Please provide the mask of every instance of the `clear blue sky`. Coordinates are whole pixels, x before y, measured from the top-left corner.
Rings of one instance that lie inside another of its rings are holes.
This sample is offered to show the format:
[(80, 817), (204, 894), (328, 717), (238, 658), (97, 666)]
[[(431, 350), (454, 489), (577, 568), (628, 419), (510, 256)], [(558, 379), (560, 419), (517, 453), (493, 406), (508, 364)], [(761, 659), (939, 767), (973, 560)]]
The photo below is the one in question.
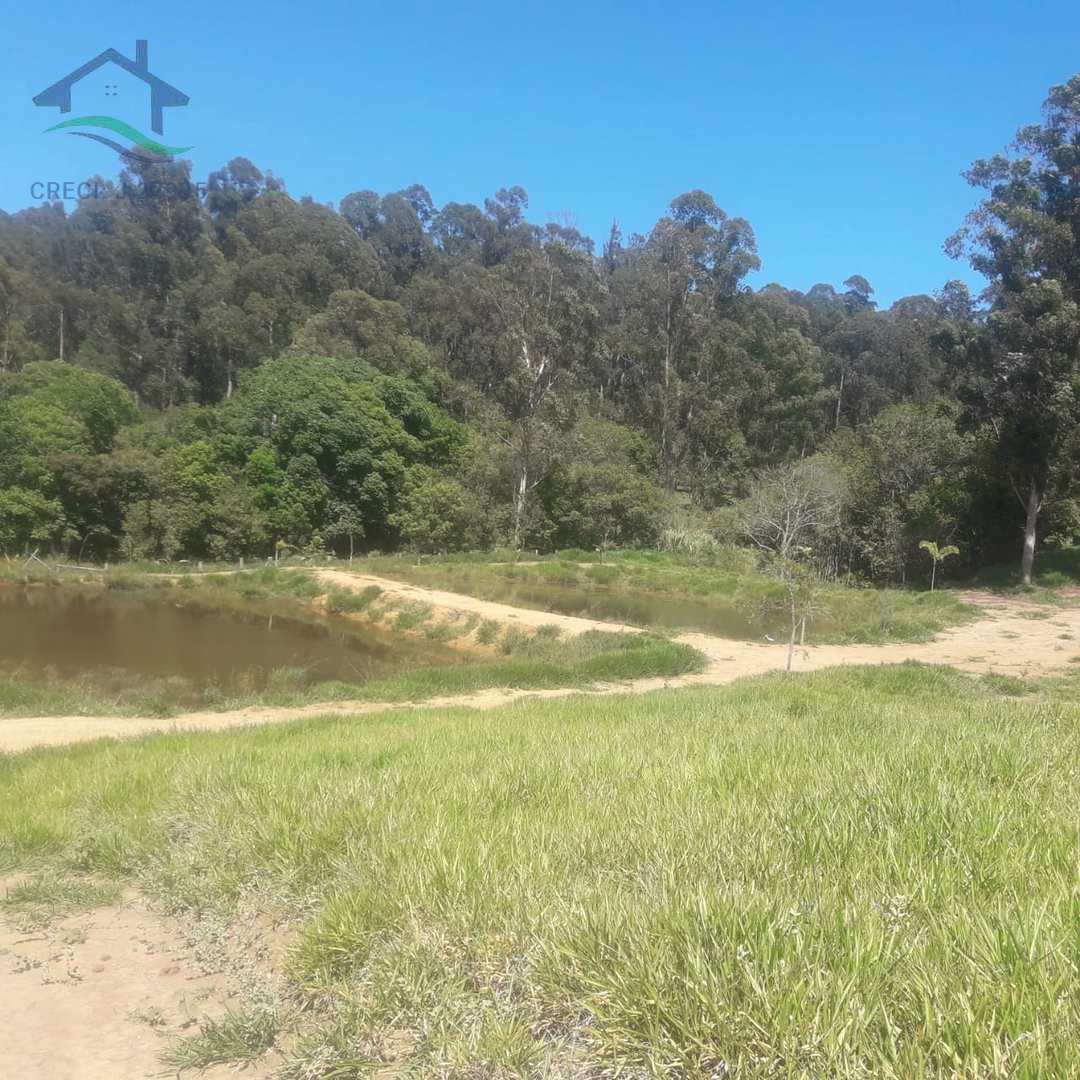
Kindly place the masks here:
[(700, 186), (731, 214), (748, 218), (756, 232), (764, 267), (754, 284), (776, 280), (795, 289), (863, 273), (885, 303), (970, 273), (943, 255), (940, 245), (974, 202), (959, 174), (973, 159), (1002, 149), (1020, 124), (1034, 120), (1049, 86), (1080, 70), (1080, 5), (1075, 2), (875, 5), (646, 3), (446, 4), (264, 3), (248, 5), (117, 3), (96, 6), (60, 0), (43, 8), (21, 3), (4, 14), (0, 117), (6, 143), (0, 181), (0, 207), (11, 211), (30, 204), (30, 183), (116, 173), (115, 154), (86, 140), (42, 131), (61, 116), (30, 104), (32, 96), (109, 45), (132, 57), (137, 36), (149, 39), (151, 70), (191, 95), (190, 106), (166, 111), (164, 142), (196, 146), (191, 155), (198, 178), (239, 154), (285, 178), (290, 193), (336, 204), (348, 192), (368, 187), (383, 192), (423, 182), (438, 205), (451, 200), (479, 202), (499, 187), (519, 184), (530, 193), (530, 218), (541, 222), (569, 210), (582, 230), (601, 240), (616, 216), (626, 234), (647, 230), (677, 193)]

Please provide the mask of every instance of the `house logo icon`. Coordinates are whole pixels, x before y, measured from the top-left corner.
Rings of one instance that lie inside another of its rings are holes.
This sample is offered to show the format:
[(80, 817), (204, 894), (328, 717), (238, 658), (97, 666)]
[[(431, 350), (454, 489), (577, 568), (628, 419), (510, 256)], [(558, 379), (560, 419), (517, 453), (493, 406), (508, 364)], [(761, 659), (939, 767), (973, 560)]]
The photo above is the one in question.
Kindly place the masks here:
[[(47, 132), (64, 130), (69, 134), (93, 140), (112, 148), (126, 160), (145, 163), (166, 161), (193, 148), (168, 146), (142, 132), (148, 112), (150, 130), (159, 136), (164, 134), (164, 109), (188, 105), (189, 96), (153, 74), (149, 68), (148, 41), (141, 39), (136, 41), (134, 61), (112, 48), (106, 50), (34, 97), (33, 104), (44, 107), (56, 107), (63, 113), (71, 113), (73, 97), (77, 97), (81, 108), (91, 106), (93, 112), (54, 124)], [(96, 131), (80, 129), (96, 129), (108, 131), (129, 141), (129, 147)], [(126, 117), (105, 114), (122, 111), (129, 113)]]

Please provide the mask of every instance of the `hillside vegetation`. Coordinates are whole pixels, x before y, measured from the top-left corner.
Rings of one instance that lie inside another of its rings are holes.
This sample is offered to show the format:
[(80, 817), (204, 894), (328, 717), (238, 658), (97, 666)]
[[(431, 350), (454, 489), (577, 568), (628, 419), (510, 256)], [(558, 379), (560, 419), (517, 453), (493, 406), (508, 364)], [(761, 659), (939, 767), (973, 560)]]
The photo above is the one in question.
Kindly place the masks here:
[[(357, 189), (334, 208), (288, 195), (282, 180), (239, 158), (210, 175), (202, 195), (182, 163), (141, 165), (67, 213), (59, 202), (0, 217), (0, 549), (9, 555), (37, 548), (81, 558), (224, 558), (289, 551), (532, 549), (676, 546), (689, 535), (743, 541), (786, 557), (800, 552), (830, 579), (853, 573), (892, 583), (923, 581), (931, 568), (921, 542), (960, 547), (956, 570), (1013, 561), (1029, 583), (1036, 547), (1071, 543), (1080, 522), (1071, 482), (1076, 454), (1080, 273), (1076, 256), (1075, 132), (1080, 121), (1080, 76), (1050, 90), (1043, 122), (1025, 127), (1008, 155), (976, 162), (967, 176), (987, 197), (948, 244), (989, 282), (979, 301), (957, 280), (879, 310), (871, 283), (856, 270), (839, 286), (748, 288), (747, 275), (761, 267), (752, 226), (699, 189), (678, 195), (646, 234), (624, 237), (616, 224), (600, 248), (571, 226), (528, 222), (526, 192), (507, 186), (482, 203), (436, 205), (422, 185), (383, 195)], [(799, 529), (777, 528), (776, 506), (800, 497)]]

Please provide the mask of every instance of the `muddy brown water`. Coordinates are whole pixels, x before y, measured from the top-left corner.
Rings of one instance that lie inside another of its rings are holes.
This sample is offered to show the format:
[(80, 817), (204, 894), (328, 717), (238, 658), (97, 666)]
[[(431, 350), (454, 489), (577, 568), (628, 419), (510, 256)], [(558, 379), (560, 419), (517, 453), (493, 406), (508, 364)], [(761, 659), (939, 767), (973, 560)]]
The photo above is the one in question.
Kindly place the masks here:
[(59, 588), (0, 588), (0, 670), (18, 670), (33, 677), (111, 672), (160, 677), (178, 676), (197, 686), (228, 683), (242, 675), (248, 682), (262, 686), (277, 668), (300, 668), (311, 682), (334, 680), (361, 683), (423, 665), (461, 662), (461, 655), (444, 646), (412, 640), (364, 628), (348, 620), (331, 616), (303, 619), (276, 612), (220, 611), (170, 593), (164, 596)]

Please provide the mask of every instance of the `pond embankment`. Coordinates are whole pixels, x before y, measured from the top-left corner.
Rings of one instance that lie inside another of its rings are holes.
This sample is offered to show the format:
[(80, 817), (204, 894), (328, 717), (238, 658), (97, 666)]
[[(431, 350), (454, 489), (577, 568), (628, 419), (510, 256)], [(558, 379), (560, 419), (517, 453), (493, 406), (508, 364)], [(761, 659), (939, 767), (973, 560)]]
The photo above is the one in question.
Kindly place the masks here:
[[(292, 705), (256, 705), (239, 709), (194, 711), (171, 717), (95, 716), (66, 715), (18, 717), (0, 720), (0, 751), (14, 751), (106, 737), (125, 737), (160, 731), (206, 731), (332, 715), (362, 715), (404, 706), (490, 708), (525, 697), (555, 698), (575, 694), (600, 695), (649, 692), (683, 686), (724, 684), (740, 678), (782, 670), (786, 661), (786, 645), (733, 640), (697, 633), (678, 634), (672, 641), (698, 651), (705, 659), (699, 670), (635, 678), (597, 679), (571, 686), (485, 686), (472, 692), (421, 695), (393, 700), (350, 699)], [(967, 592), (962, 599), (979, 607), (980, 619), (942, 632), (933, 642), (884, 645), (818, 645), (798, 649), (794, 667), (801, 672), (841, 665), (895, 664), (910, 661), (947, 665), (976, 674), (996, 674), (1030, 678), (1061, 673), (1080, 658), (1080, 606), (1047, 607), (1018, 596), (1004, 597), (986, 592)], [(511, 606), (466, 595), (424, 588), (370, 575), (327, 569), (310, 571), (321, 586), (358, 592), (377, 586), (387, 598), (426, 606), (437, 619), (452, 623), (473, 614), (480, 621), (533, 632), (553, 624), (568, 638), (592, 632), (642, 633), (638, 628)]]

